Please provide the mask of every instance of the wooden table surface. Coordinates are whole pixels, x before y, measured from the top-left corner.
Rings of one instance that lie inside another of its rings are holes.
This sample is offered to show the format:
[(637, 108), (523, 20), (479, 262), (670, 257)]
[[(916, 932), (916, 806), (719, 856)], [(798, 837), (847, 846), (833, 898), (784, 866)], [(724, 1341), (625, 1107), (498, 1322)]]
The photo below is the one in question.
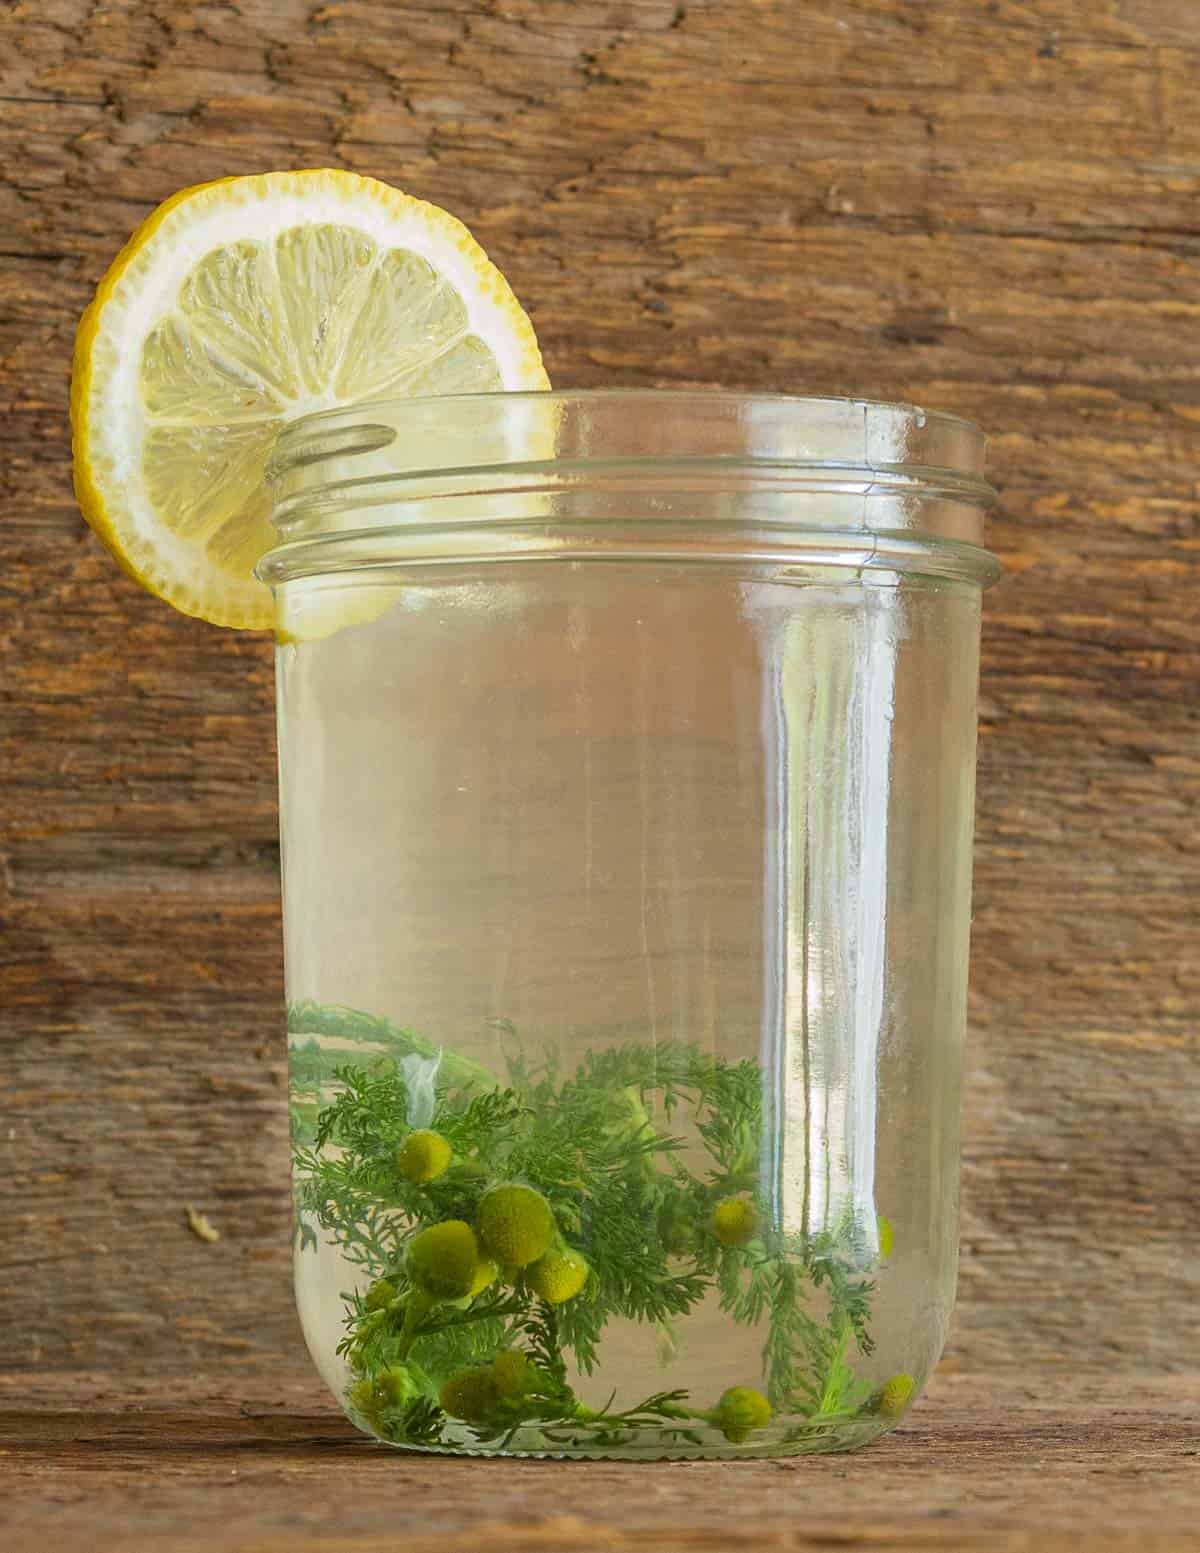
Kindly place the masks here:
[(232, 1402), (228, 1390), (188, 1379), (168, 1387), (156, 1380), (115, 1411), (93, 1377), (79, 1377), (74, 1394), (51, 1395), (43, 1383), (17, 1396), (0, 1391), (0, 1545), (17, 1553), (129, 1553), (527, 1553), (786, 1553), (854, 1548), (911, 1553), (1191, 1553), (1196, 1546), (1200, 1431), (1196, 1375), (1147, 1379), (1092, 1377), (1063, 1383), (980, 1373), (939, 1378), (898, 1432), (858, 1454), (746, 1463), (559, 1463), (464, 1460), (402, 1454), (363, 1440), (310, 1386), (256, 1387), (253, 1401)]
[[(9, 1457), (32, 1547), (118, 1534), (122, 1514), (147, 1518), (159, 1546), (325, 1547), (322, 1515), (355, 1547), (516, 1546), (469, 1524), (525, 1516), (529, 1547), (783, 1547), (862, 1545), (990, 1547), (1014, 1525), (1034, 1548), (1184, 1531), (1200, 1505), (1185, 1402), (1200, 1362), (1200, 1152), (1197, 1141), (1200, 591), (1200, 19), (1191, 0), (64, 0), (10, 0), (0, 8), (0, 642), (0, 1022), (0, 1352)], [(452, 209), (469, 222), (531, 311), (557, 384), (691, 384), (907, 398), (975, 417), (991, 433), (991, 473), (1003, 496), (989, 536), (1008, 569), (986, 606), (960, 1299), (942, 1383), (900, 1436), (859, 1459), (740, 1470), (500, 1468), (395, 1459), (354, 1446), (311, 1398), (300, 1411), (206, 1421), (213, 1408), (297, 1394), (311, 1384), (289, 1297), (277, 842), (270, 642), (177, 617), (122, 578), (81, 523), (70, 492), (66, 394), (72, 331), (91, 290), (131, 226), (178, 186), (229, 173), (325, 163), (371, 172)], [(207, 1211), (223, 1238), (203, 1244), (184, 1226), (185, 1203)]]

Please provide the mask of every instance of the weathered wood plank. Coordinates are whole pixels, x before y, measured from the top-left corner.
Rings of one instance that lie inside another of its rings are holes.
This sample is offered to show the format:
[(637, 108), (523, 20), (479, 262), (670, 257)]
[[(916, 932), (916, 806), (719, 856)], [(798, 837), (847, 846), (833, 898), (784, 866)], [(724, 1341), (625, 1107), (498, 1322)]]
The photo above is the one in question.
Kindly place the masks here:
[[(0, 1451), (5, 1483), (0, 1522), (46, 1553), (86, 1546), (100, 1553), (125, 1549), (136, 1526), (137, 1547), (151, 1553), (378, 1553), (401, 1546), (413, 1553), (458, 1553), (483, 1546), (504, 1553), (538, 1549), (765, 1553), (854, 1548), (956, 1553), (1183, 1553), (1195, 1545), (1198, 1377), (1084, 1380), (1067, 1390), (1034, 1389), (1026, 1380), (982, 1374), (940, 1380), (900, 1431), (857, 1455), (723, 1464), (505, 1462), (410, 1456), (369, 1444), (304, 1392), (271, 1390), (260, 1373), (253, 1408), (240, 1412), (192, 1376), (150, 1386), (136, 1410), (114, 1414), (82, 1384), (69, 1411), (0, 1411)], [(0, 1410), (10, 1404), (0, 1382)]]

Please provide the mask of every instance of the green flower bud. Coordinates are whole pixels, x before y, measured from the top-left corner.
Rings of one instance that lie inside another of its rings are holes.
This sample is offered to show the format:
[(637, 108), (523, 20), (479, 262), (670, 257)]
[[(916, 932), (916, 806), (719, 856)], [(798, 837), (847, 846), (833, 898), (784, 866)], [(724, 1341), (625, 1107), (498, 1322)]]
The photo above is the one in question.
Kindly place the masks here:
[(473, 1297), (483, 1292), (496, 1280), (499, 1270), (495, 1261), (484, 1257), (478, 1264), (475, 1278), (468, 1295)]
[(418, 1395), (420, 1388), (416, 1379), (404, 1364), (396, 1363), (381, 1370), (369, 1378), (361, 1378), (347, 1389), (346, 1398), (348, 1407), (372, 1428), (379, 1429), (384, 1410), (402, 1407)]
[(722, 1245), (728, 1247), (742, 1247), (752, 1239), (758, 1228), (758, 1216), (753, 1204), (744, 1198), (728, 1197), (717, 1203), (712, 1212), (710, 1223), (713, 1234)]
[(487, 1289), (496, 1279), (498, 1275), (497, 1263), (485, 1257), (478, 1264), (475, 1278), (469, 1291), (461, 1297), (448, 1301), (456, 1309), (467, 1309), (475, 1297)]
[(478, 1216), (479, 1231), (488, 1250), (500, 1263), (522, 1268), (535, 1261), (548, 1250), (556, 1232), (554, 1217), (548, 1201), (533, 1188), (515, 1183), (506, 1183), (490, 1189), (480, 1201)]
[(394, 1285), (384, 1277), (375, 1281), (368, 1289), (364, 1299), (364, 1307), (369, 1312), (376, 1312), (385, 1310), (397, 1296), (397, 1291)]
[(742, 1443), (752, 1430), (764, 1427), (771, 1420), (772, 1410), (766, 1398), (756, 1390), (743, 1386), (737, 1386), (724, 1391), (710, 1417), (731, 1443)]
[(666, 1251), (673, 1255), (685, 1256), (695, 1252), (698, 1248), (700, 1237), (695, 1221), (675, 1206), (664, 1208), (659, 1218), (659, 1233)]
[(877, 1410), (882, 1417), (893, 1420), (900, 1418), (908, 1408), (915, 1389), (915, 1380), (909, 1373), (901, 1372), (891, 1377), (879, 1391), (877, 1401)]
[(450, 1164), (453, 1152), (447, 1140), (438, 1133), (430, 1130), (418, 1130), (409, 1134), (397, 1150), (394, 1157), (395, 1169), (400, 1176), (415, 1184), (426, 1184), (436, 1179), (444, 1173)]
[(360, 1342), (380, 1333), (387, 1327), (389, 1319), (389, 1312), (387, 1307), (375, 1309), (365, 1314), (358, 1324), (356, 1336)]
[(526, 1280), (531, 1290), (550, 1305), (562, 1304), (578, 1295), (586, 1283), (589, 1275), (589, 1264), (577, 1251), (565, 1248), (549, 1250), (526, 1270)]
[(375, 1426), (377, 1422), (377, 1408), (374, 1395), (373, 1382), (369, 1379), (364, 1378), (358, 1380), (347, 1389), (346, 1396), (347, 1405), (351, 1411), (371, 1426)]
[(492, 1374), (488, 1369), (475, 1369), (460, 1372), (449, 1378), (441, 1388), (439, 1395), (440, 1406), (449, 1416), (471, 1424), (484, 1424), (495, 1413), (499, 1398)]
[(419, 1387), (404, 1363), (395, 1363), (378, 1372), (374, 1380), (373, 1389), (377, 1404), (381, 1409), (401, 1407), (418, 1395)]
[(414, 1283), (426, 1293), (438, 1298), (452, 1300), (470, 1294), (478, 1277), (481, 1254), (478, 1240), (472, 1227), (461, 1220), (449, 1220), (424, 1228), (410, 1241), (408, 1249), (408, 1268)]
[(526, 1392), (532, 1379), (532, 1367), (524, 1352), (513, 1350), (499, 1353), (491, 1364), (491, 1372), (493, 1384), (499, 1397), (506, 1400), (522, 1397)]

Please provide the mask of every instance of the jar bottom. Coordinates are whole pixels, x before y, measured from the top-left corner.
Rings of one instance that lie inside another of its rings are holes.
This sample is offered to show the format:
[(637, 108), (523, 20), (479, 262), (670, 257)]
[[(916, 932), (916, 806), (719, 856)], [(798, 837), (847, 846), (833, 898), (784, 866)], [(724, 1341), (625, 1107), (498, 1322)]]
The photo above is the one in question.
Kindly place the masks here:
[(423, 1446), (389, 1440), (364, 1429), (362, 1433), (377, 1443), (408, 1454), (423, 1455), (540, 1460), (619, 1461), (669, 1461), (781, 1459), (807, 1455), (843, 1453), (859, 1450), (891, 1431), (894, 1424), (877, 1419), (856, 1419), (826, 1429), (782, 1424), (775, 1429), (759, 1430), (743, 1444), (732, 1444), (716, 1433), (712, 1443), (696, 1444), (665, 1440), (658, 1431), (646, 1430), (614, 1446), (580, 1445), (548, 1442), (538, 1428), (520, 1429), (504, 1444), (481, 1444), (464, 1431), (463, 1441)]

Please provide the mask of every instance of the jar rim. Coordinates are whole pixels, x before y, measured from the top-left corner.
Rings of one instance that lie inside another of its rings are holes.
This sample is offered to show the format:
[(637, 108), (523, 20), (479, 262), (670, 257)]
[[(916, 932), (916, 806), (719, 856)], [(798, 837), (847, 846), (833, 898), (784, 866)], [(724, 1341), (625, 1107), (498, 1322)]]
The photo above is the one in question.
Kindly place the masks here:
[(457, 405), (497, 401), (607, 401), (641, 399), (660, 402), (694, 400), (707, 402), (756, 403), (804, 407), (856, 405), (870, 409), (907, 412), (932, 422), (954, 425), (983, 437), (979, 424), (957, 413), (918, 405), (915, 401), (852, 395), (800, 394), (759, 390), (742, 390), (703, 386), (612, 385), (562, 389), (506, 390), (423, 396), (384, 395), (346, 405), (332, 406), (308, 412), (287, 423), (289, 427), (316, 427), (377, 406), (440, 405), (450, 410)]
[(375, 544), (381, 564), (475, 559), (626, 556), (640, 548), (656, 558), (736, 557), (739, 536), (757, 533), (769, 552), (802, 550), (804, 536), (818, 536), (824, 554), (831, 535), (901, 538), (906, 545), (950, 545), (933, 570), (989, 582), (999, 569), (983, 547), (982, 514), (996, 497), (983, 475), (985, 439), (978, 425), (956, 414), (888, 400), (696, 388), (609, 387), (376, 399), (312, 412), (282, 427), (266, 470), (280, 542), (260, 563), (259, 575), (270, 583), (363, 560)]
[[(866, 428), (875, 420), (903, 421), (917, 431), (944, 431), (957, 434), (959, 459), (940, 466), (962, 474), (981, 474), (986, 440), (980, 426), (968, 418), (940, 409), (929, 409), (910, 401), (834, 395), (808, 395), (698, 387), (611, 386), (573, 389), (511, 390), (428, 396), (384, 396), (308, 412), (286, 423), (281, 429), (267, 469), (268, 481), (275, 485), (297, 461), (310, 462), (319, 451), (319, 440), (334, 430), (360, 422), (453, 420), (455, 416), (500, 406), (579, 407), (647, 406), (748, 411), (756, 408), (790, 414), (808, 424), (823, 410), (845, 415), (862, 411)], [(996, 494), (981, 480), (980, 499), (988, 504)], [(447, 467), (431, 461), (426, 467)]]

